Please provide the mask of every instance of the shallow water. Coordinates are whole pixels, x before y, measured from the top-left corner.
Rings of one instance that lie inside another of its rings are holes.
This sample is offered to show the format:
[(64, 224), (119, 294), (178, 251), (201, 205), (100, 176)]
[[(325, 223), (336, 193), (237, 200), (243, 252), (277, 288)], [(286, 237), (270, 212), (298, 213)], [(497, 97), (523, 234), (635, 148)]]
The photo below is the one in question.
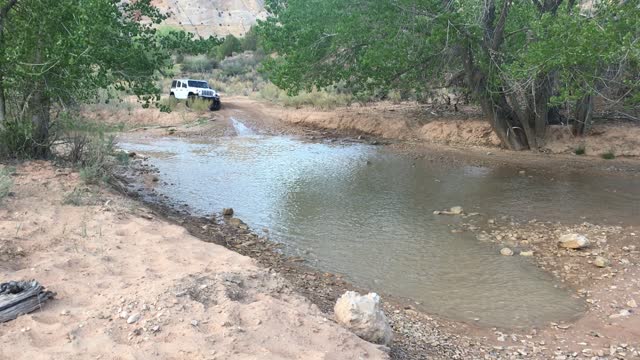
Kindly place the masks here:
[(489, 326), (515, 327), (537, 325), (576, 318), (583, 310), (583, 304), (525, 258), (499, 256), (497, 248), (478, 241), (469, 234), (452, 234), (450, 229), (460, 218), (432, 215), (433, 211), (459, 205), (469, 212), (477, 211), (490, 216), (515, 215), (524, 219), (555, 220), (582, 222), (581, 217), (629, 222), (639, 219), (640, 180), (586, 177), (582, 174), (567, 174), (550, 179), (540, 175), (522, 176), (512, 168), (465, 167), (453, 168), (392, 153), (366, 145), (340, 145), (304, 142), (293, 138), (259, 136), (234, 119), (240, 136), (211, 139), (202, 144), (181, 139), (168, 139), (120, 143), (123, 148), (149, 154), (153, 165), (159, 168), (161, 180), (168, 183), (156, 189), (176, 202), (185, 202), (199, 214), (209, 214), (220, 211), (222, 207), (233, 207), (237, 215), (258, 231), (268, 227), (271, 239), (284, 243), (286, 252), (304, 257), (310, 264), (322, 270), (345, 274), (350, 280), (359, 285), (414, 300), (425, 310), (458, 320), (476, 321)]

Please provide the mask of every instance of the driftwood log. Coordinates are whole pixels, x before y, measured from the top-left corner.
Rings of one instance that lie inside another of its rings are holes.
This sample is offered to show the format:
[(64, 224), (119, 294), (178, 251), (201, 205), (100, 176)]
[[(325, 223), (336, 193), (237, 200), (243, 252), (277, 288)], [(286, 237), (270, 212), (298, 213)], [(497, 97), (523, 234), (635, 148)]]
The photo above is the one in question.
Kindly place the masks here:
[(27, 314), (40, 309), (45, 301), (55, 296), (55, 293), (48, 291), (35, 280), (29, 281), (13, 281), (0, 284), (0, 323), (2, 323), (16, 319), (19, 315)]

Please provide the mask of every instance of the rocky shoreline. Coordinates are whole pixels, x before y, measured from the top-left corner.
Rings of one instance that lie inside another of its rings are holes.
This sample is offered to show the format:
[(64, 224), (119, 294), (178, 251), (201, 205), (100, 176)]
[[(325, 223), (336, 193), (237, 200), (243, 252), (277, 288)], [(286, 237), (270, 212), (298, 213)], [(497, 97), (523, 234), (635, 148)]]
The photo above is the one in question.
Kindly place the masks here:
[[(628, 282), (627, 286), (604, 285), (605, 280), (623, 279), (622, 275), (637, 274), (640, 263), (640, 255), (633, 244), (638, 239), (636, 229), (629, 227), (596, 225), (587, 223), (573, 226), (532, 220), (523, 223), (509, 217), (488, 218), (480, 214), (465, 214), (461, 208), (450, 215), (463, 217), (462, 223), (451, 232), (472, 232), (479, 241), (493, 243), (510, 250), (510, 255), (531, 257), (538, 267), (549, 272), (583, 299), (587, 305), (585, 315), (575, 323), (552, 323), (547, 327), (514, 330), (490, 328), (445, 319), (421, 312), (409, 299), (399, 299), (390, 294), (383, 294), (385, 311), (390, 319), (395, 338), (390, 350), (391, 359), (544, 359), (597, 358), (626, 359), (638, 356), (640, 345), (628, 337), (618, 337), (616, 333), (626, 326), (636, 330), (635, 324), (618, 326), (616, 320), (627, 320), (636, 310), (624, 308), (635, 303), (639, 287), (637, 282)], [(129, 175), (119, 177), (132, 185), (127, 192), (141, 198), (160, 216), (166, 217), (186, 228), (191, 234), (204, 241), (219, 244), (239, 253), (254, 258), (263, 266), (281, 273), (297, 291), (309, 299), (327, 314), (331, 314), (336, 299), (348, 289), (366, 293), (366, 289), (359, 289), (339, 275), (320, 272), (305, 265), (303, 259), (285, 256), (278, 245), (265, 236), (258, 235), (239, 219), (217, 215), (207, 218), (192, 216), (185, 206), (176, 206), (157, 196), (152, 187), (139, 184), (153, 184), (154, 170), (142, 159), (137, 159)], [(558, 247), (557, 238), (566, 233), (581, 233), (593, 240), (588, 249), (566, 249)], [(606, 258), (608, 264), (602, 268), (593, 263), (599, 258)], [(627, 301), (606, 299), (612, 292), (617, 297), (629, 297)], [(502, 256), (498, 250), (496, 256)]]

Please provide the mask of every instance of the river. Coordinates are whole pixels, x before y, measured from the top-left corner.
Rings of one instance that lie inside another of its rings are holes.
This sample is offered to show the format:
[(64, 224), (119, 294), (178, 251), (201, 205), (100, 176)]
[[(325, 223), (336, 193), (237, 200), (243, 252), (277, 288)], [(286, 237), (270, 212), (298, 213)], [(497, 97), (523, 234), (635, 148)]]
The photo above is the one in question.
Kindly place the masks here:
[(187, 203), (197, 214), (208, 215), (229, 206), (258, 233), (266, 229), (271, 240), (283, 243), (285, 253), (302, 257), (316, 269), (343, 274), (355, 284), (415, 301), (420, 309), (457, 320), (474, 321), (487, 326), (512, 327), (542, 325), (551, 321), (571, 321), (584, 311), (584, 303), (526, 258), (499, 256), (499, 248), (479, 241), (471, 234), (450, 231), (463, 221), (462, 217), (433, 215), (433, 211), (460, 205), (467, 213), (477, 212), (487, 217), (511, 215), (524, 219), (550, 220), (577, 223), (585, 220), (628, 223), (640, 219), (640, 180), (616, 177), (592, 177), (569, 172), (551, 176), (528, 171), (525, 176), (512, 167), (451, 166), (394, 153), (383, 148), (361, 144), (340, 144), (308, 141), (291, 137), (258, 135), (238, 121), (233, 119), (238, 136), (193, 140), (173, 138), (152, 139), (128, 138), (119, 144), (122, 148), (150, 155), (150, 163), (159, 169), (162, 183), (156, 190), (176, 203)]

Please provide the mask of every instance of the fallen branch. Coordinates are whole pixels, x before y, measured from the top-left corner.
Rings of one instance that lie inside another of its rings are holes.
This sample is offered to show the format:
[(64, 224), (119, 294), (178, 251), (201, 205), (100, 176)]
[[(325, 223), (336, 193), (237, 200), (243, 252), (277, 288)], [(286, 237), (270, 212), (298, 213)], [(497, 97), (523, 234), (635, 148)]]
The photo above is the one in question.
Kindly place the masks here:
[(42, 304), (47, 300), (54, 297), (55, 293), (48, 291), (33, 279), (32, 281), (13, 281), (0, 284), (0, 323), (2, 323), (16, 319), (19, 315), (27, 314), (42, 308)]

